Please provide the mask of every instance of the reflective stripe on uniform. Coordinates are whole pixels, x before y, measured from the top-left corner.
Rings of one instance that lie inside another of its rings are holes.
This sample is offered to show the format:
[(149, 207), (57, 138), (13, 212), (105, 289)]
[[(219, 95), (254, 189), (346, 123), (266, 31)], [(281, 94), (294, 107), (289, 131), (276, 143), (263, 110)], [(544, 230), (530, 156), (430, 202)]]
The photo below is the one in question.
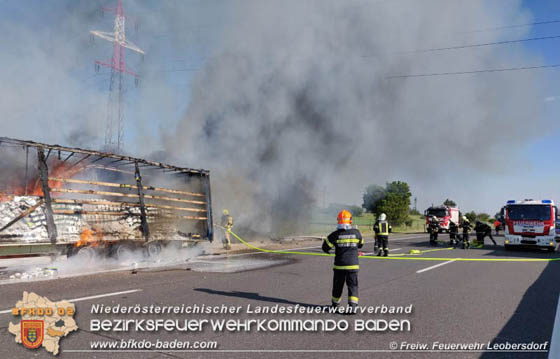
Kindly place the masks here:
[(334, 265), (333, 268), (333, 269), (342, 270), (352, 270), (359, 269), (359, 265), (355, 265), (341, 266)]
[(379, 235), (388, 235), (389, 233), (389, 226), (388, 222), (380, 222), (379, 225)]
[(358, 239), (355, 238), (351, 239), (339, 239), (335, 242), (338, 244), (345, 243), (358, 243), (361, 241)]
[(324, 240), (327, 245), (331, 248), (335, 247), (334, 246), (326, 237)]
[(358, 243), (346, 243), (338, 244), (338, 243), (336, 244), (340, 247), (357, 247), (358, 245)]
[(338, 298), (332, 297), (331, 296), (332, 302), (337, 304), (341, 302), (341, 297)]
[(358, 297), (352, 296), (350, 296), (349, 299), (349, 303), (353, 303), (358, 304), (358, 300), (359, 301)]

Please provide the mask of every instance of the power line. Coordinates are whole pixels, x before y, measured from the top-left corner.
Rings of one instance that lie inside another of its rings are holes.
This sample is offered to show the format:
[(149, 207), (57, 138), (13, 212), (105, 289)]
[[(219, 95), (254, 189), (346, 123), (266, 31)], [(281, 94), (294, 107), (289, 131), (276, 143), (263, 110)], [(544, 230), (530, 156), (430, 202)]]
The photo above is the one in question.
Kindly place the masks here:
[(467, 33), (471, 33), (482, 32), (499, 30), (504, 29), (516, 28), (532, 26), (544, 25), (549, 24), (560, 23), (560, 19), (558, 20), (540, 21), (536, 22), (521, 24), (513, 25), (509, 25), (494, 27), (482, 29), (467, 31), (465, 32)]
[(530, 66), (507, 68), (488, 69), (467, 71), (453, 72), (430, 73), (422, 74), (417, 74), (395, 75), (386, 77), (386, 79), (414, 78), (427, 77), (439, 76), (462, 75), (472, 74), (487, 73), (501, 72), (514, 71), (533, 70), (538, 69), (545, 69), (556, 68), (560, 67), (560, 64), (551, 64), (553, 65)]
[(536, 41), (556, 39), (560, 38), (560, 35), (552, 35), (554, 36), (549, 36), (529, 38), (523, 39), (512, 40), (508, 40), (492, 42), (476, 44), (446, 47), (425, 49), (410, 51), (415, 53), (428, 52), (442, 51), (447, 50), (452, 50), (469, 48), (482, 47), (486, 46), (499, 45), (532, 41)]

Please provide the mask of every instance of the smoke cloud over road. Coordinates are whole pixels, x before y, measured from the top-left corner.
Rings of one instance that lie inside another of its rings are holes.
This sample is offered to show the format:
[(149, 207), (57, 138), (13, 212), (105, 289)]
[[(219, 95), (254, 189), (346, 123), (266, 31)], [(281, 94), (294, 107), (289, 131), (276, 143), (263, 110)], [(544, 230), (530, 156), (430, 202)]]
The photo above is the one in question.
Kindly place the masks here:
[(329, 198), (357, 202), (362, 189), (369, 183), (380, 183), (398, 176), (426, 186), (425, 192), (431, 192), (429, 185), (473, 170), (500, 171), (508, 165), (501, 154), (509, 143), (524, 144), (536, 133), (542, 99), (541, 76), (534, 72), (517, 72), (417, 78), (389, 78), (394, 75), (431, 73), (513, 67), (525, 64), (539, 65), (541, 60), (518, 45), (494, 46), (446, 51), (416, 52), (422, 49), (502, 40), (526, 36), (528, 28), (505, 31), (470, 32), (490, 25), (528, 23), (532, 16), (521, 8), (521, 0), (502, 3), (475, 0), (466, 2), (442, 0), (414, 1), (281, 1), (243, 0), (231, 5), (235, 21), (226, 31), (221, 47), (195, 79), (186, 115), (166, 143), (169, 151), (191, 162), (204, 164), (213, 170), (216, 205), (234, 207), (243, 219), (252, 219), (268, 212), (276, 219), (299, 220), (325, 187)]

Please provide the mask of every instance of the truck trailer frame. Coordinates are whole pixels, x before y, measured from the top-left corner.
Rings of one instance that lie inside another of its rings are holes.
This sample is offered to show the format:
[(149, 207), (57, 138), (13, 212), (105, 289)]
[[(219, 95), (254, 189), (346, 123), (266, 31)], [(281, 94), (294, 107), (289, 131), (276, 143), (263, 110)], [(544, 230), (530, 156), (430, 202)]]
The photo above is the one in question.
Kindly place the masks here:
[[(106, 152), (0, 137), (0, 162), (4, 174), (0, 176), (0, 203), (17, 200), (20, 212), (8, 221), (0, 222), (0, 257), (62, 253), (72, 255), (81, 248), (102, 242), (104, 248), (111, 252), (128, 246), (144, 247), (153, 252), (160, 250), (162, 245), (213, 240), (210, 174), (209, 170), (186, 168), (149, 160)], [(33, 216), (39, 217), (41, 235), (37, 238), (24, 240), (26, 231), (13, 232), (15, 227)], [(67, 218), (71, 218), (73, 225), (62, 228), (62, 223), (68, 222)], [(93, 230), (97, 239), (84, 238), (84, 233), (91, 235)], [(108, 231), (104, 223), (111, 223), (112, 229)], [(79, 230), (72, 232), (66, 231), (67, 227)]]

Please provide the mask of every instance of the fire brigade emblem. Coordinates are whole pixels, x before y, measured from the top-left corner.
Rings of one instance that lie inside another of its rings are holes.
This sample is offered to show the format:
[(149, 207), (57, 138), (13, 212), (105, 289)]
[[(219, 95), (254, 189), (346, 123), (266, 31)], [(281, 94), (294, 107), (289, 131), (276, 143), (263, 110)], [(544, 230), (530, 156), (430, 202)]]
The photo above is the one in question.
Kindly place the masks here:
[(42, 344), (44, 336), (44, 320), (23, 320), (20, 322), (21, 326), (21, 336), (22, 342), (24, 346), (30, 349), (34, 349), (38, 348)]
[[(18, 301), (12, 309), (12, 314), (16, 320), (16, 323), (9, 322), (8, 328), (8, 332), (15, 336), (15, 343), (22, 344), (29, 349), (37, 349), (41, 347), (54, 355), (58, 354), (60, 350), (60, 340), (72, 332), (78, 330), (78, 326), (73, 317), (76, 310), (75, 305), (65, 300), (54, 302), (50, 301), (47, 297), (43, 297), (31, 292), (23, 292), (23, 299)], [(16, 318), (20, 318), (19, 323)]]

